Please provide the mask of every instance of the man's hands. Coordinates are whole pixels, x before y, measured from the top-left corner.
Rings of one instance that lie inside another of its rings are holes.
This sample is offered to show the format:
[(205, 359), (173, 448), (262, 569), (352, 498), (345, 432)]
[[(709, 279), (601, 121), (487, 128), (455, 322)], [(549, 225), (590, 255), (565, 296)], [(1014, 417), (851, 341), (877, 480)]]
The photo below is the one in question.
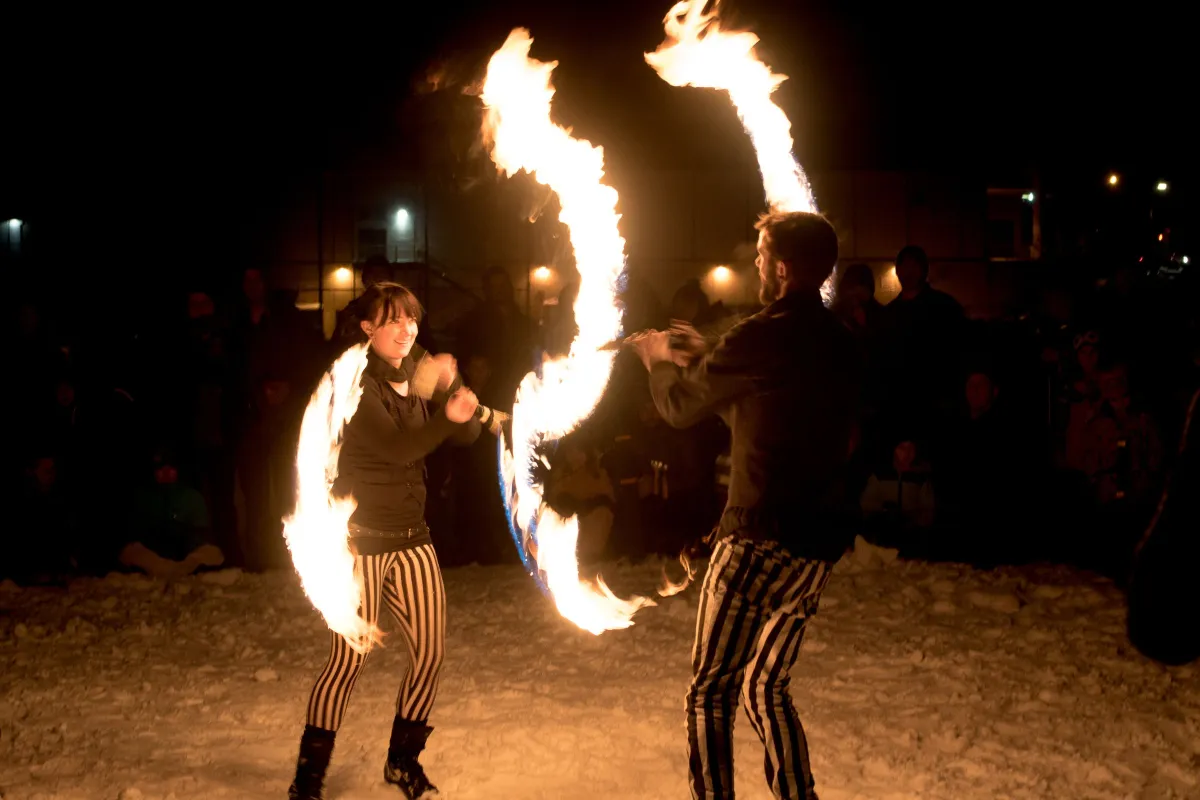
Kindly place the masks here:
[(464, 387), (456, 392), (450, 397), (445, 406), (445, 412), (448, 419), (452, 422), (461, 424), (469, 421), (475, 413), (478, 403), (476, 396), (472, 391)]
[(674, 362), (682, 367), (686, 367), (705, 353), (709, 347), (707, 340), (701, 335), (691, 323), (679, 320), (672, 320), (669, 330), (671, 337), (671, 347)]
[(664, 361), (671, 361), (672, 357), (670, 349), (670, 338), (668, 332), (656, 331), (651, 330), (638, 334), (628, 340), (627, 345), (639, 356), (648, 371), (657, 363)]
[(670, 362), (682, 367), (687, 367), (708, 349), (705, 340), (689, 322), (673, 321), (669, 331), (647, 331), (630, 338), (627, 343), (639, 356), (648, 370), (658, 363), (664, 361)]

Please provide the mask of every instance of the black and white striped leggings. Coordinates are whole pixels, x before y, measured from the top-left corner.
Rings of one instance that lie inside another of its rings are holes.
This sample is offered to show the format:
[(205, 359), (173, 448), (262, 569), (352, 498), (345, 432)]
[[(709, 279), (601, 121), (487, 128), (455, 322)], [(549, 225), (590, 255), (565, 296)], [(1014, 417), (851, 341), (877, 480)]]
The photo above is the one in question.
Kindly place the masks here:
[(805, 800), (815, 796), (804, 731), (789, 694), (789, 671), (798, 655), (807, 620), (814, 613), (832, 568), (832, 563), (794, 558), (776, 543), (727, 538), (716, 545), (706, 575), (700, 601), (693, 655), (693, 676), (686, 701), (691, 795), (698, 800), (720, 800), (734, 797), (732, 735), (739, 692), (753, 727), (764, 745), (766, 777), (774, 796), (783, 800)]
[[(364, 579), (364, 620), (378, 622), (381, 600), (386, 603), (408, 648), (410, 664), (400, 686), (397, 701), (397, 716), (416, 722), (427, 722), (436, 697), (444, 651), (446, 624), (445, 591), (433, 544), (424, 544), (410, 549), (377, 555), (356, 556), (356, 568)], [(340, 635), (331, 632), (331, 653), (327, 664), (313, 688), (307, 711), (307, 724), (334, 732), (340, 727), (354, 686), (367, 657), (353, 650)]]

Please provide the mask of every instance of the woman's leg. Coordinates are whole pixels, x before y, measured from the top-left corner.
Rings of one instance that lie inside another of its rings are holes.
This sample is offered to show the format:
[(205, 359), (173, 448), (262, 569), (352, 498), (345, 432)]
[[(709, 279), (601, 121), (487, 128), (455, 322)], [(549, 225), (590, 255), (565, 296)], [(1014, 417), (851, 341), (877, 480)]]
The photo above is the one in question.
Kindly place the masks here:
[[(331, 631), (331, 650), (327, 664), (314, 685), (307, 710), (307, 724), (335, 732), (340, 726), (354, 686), (365, 662), (366, 655), (356, 652), (341, 635)], [(363, 617), (369, 623), (378, 623), (380, 603), (390, 564), (396, 554), (357, 556), (355, 568), (362, 576), (364, 586)]]
[[(336, 732), (342, 722), (349, 699), (367, 656), (354, 651), (341, 635), (331, 632), (331, 650), (329, 660), (314, 687), (308, 704), (306, 725), (301, 741), (295, 779), (289, 789), (289, 800), (310, 800), (321, 797), (324, 778), (331, 756)], [(372, 623), (377, 623), (385, 575), (393, 554), (357, 556), (355, 568), (363, 577), (364, 589), (362, 612), (364, 619)]]
[(384, 773), (385, 781), (399, 787), (408, 798), (418, 798), (436, 790), (418, 760), (432, 729), (426, 723), (436, 697), (445, 640), (445, 593), (439, 566), (433, 546), (429, 544), (397, 553), (384, 588), (384, 600), (397, 620), (399, 629), (409, 648), (410, 664), (401, 684)]
[(446, 621), (445, 589), (435, 551), (431, 543), (396, 553), (383, 585), (383, 599), (399, 624), (399, 629), (409, 649), (410, 665), (402, 681), (397, 701), (397, 716), (413, 722), (423, 723), (428, 719), (435, 700), (444, 652)]

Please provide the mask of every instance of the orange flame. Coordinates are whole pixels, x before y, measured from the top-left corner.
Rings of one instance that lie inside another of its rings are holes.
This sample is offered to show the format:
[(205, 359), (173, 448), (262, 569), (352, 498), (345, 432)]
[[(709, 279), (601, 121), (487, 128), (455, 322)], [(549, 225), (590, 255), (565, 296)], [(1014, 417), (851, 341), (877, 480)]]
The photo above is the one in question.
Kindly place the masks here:
[(361, 576), (355, 573), (353, 556), (348, 545), (348, 521), (356, 506), (352, 498), (335, 499), (330, 491), (335, 478), (344, 425), (354, 416), (361, 396), (361, 379), (367, 363), (367, 343), (350, 347), (335, 361), (312, 394), (303, 418), (297, 449), (297, 493), (294, 514), (284, 521), (284, 535), (304, 591), (331, 629), (342, 636), (357, 652), (366, 652), (383, 637), (380, 629), (362, 618), (359, 612), (363, 590)]
[(624, 241), (618, 232), (617, 191), (604, 183), (603, 150), (575, 137), (551, 120), (552, 74), (558, 62), (543, 63), (529, 58), (532, 41), (527, 30), (516, 29), (490, 59), (482, 92), (485, 109), (484, 128), (493, 162), (508, 176), (524, 171), (559, 195), (561, 221), (567, 226), (581, 280), (574, 311), (579, 331), (567, 356), (544, 362), (541, 376), (531, 372), (522, 380), (513, 409), (511, 443), (501, 449), (501, 473), (511, 519), (527, 550), (533, 552), (558, 609), (565, 618), (594, 634), (630, 626), (635, 611), (654, 602), (641, 596), (626, 600), (616, 597), (601, 580), (580, 580), (576, 552), (578, 519), (560, 517), (543, 502), (544, 487), (534, 473), (537, 447), (565, 436), (593, 412), (608, 383), (616, 353), (598, 349), (620, 334), (621, 315), (617, 300), (617, 284), (625, 266)]
[[(753, 32), (721, 30), (718, 19), (719, 0), (714, 0), (711, 12), (703, 13), (708, 0), (682, 0), (673, 6), (664, 19), (666, 39), (655, 52), (645, 54), (645, 60), (670, 85), (717, 89), (727, 93), (754, 145), (768, 205), (772, 210), (814, 212), (818, 210), (808, 178), (792, 153), (791, 124), (783, 110), (770, 97), (788, 76), (775, 73), (754, 54), (759, 39)], [(833, 300), (832, 274), (820, 291), (827, 306)]]
[(721, 31), (717, 18), (717, 2), (709, 14), (704, 13), (706, 0), (680, 0), (664, 18), (667, 39), (656, 51), (645, 55), (646, 61), (671, 85), (718, 89), (727, 93), (754, 144), (768, 203), (772, 209), (787, 211), (816, 211), (816, 204), (806, 175), (792, 154), (791, 122), (770, 97), (787, 76), (776, 74), (753, 53), (759, 39), (753, 32)]

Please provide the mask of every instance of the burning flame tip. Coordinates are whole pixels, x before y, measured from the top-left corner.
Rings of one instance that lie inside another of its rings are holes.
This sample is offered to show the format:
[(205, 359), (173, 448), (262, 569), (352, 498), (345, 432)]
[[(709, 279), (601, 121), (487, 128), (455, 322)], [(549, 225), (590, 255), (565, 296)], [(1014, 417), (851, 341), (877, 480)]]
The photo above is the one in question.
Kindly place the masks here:
[(775, 73), (754, 54), (759, 39), (753, 32), (721, 30), (717, 15), (717, 2), (709, 13), (704, 13), (707, 0), (680, 0), (664, 20), (666, 39), (655, 52), (644, 55), (646, 60), (664, 80), (672, 85), (714, 89), (726, 91), (755, 147), (769, 207), (790, 211), (816, 211), (816, 205), (806, 176), (792, 154), (791, 122), (770, 96), (788, 76)]

